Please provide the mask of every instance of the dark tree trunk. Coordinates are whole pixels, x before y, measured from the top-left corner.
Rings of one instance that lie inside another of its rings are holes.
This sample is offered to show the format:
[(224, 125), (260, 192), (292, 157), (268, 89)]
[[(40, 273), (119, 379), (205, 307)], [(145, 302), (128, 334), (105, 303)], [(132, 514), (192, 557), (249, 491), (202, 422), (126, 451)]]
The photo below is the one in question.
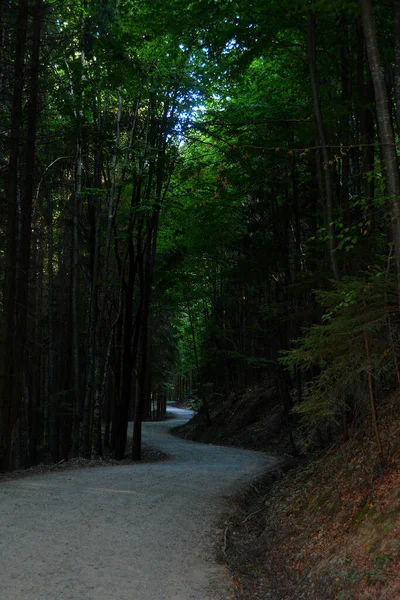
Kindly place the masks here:
[(393, 0), (394, 11), (393, 22), (394, 33), (395, 49), (395, 66), (394, 85), (396, 104), (396, 117), (398, 133), (400, 137), (400, 0)]
[(348, 227), (350, 224), (350, 208), (349, 204), (350, 198), (350, 129), (352, 102), (352, 88), (351, 67), (349, 45), (349, 36), (347, 19), (343, 18), (340, 23), (341, 31), (341, 48), (340, 52), (341, 64), (341, 84), (342, 102), (345, 112), (342, 123), (342, 129), (341, 142), (345, 146), (345, 150), (342, 156), (342, 177), (341, 198), (344, 215), (344, 222)]
[(364, 41), (362, 27), (360, 20), (358, 18), (357, 23), (357, 79), (358, 103), (361, 143), (362, 143), (361, 172), (361, 182), (360, 191), (367, 200), (368, 204), (372, 229), (374, 228), (374, 205), (375, 185), (373, 176), (375, 155), (375, 126), (374, 111), (373, 107), (374, 103), (374, 94), (373, 85), (369, 76), (365, 82), (365, 74)]
[(321, 153), (323, 161), (323, 176), (325, 187), (325, 204), (326, 226), (328, 235), (329, 255), (332, 272), (335, 278), (339, 280), (339, 273), (335, 250), (335, 244), (333, 222), (333, 197), (332, 172), (329, 155), (325, 130), (319, 98), (318, 79), (316, 56), (316, 44), (315, 17), (311, 10), (308, 15), (307, 55), (311, 82), (314, 112), (314, 116), (317, 130), (317, 138), (318, 142), (321, 147)]
[(132, 374), (132, 345), (133, 323), (133, 301), (134, 287), (136, 275), (136, 261), (134, 255), (133, 242), (129, 239), (129, 267), (128, 280), (125, 289), (125, 309), (123, 331), (123, 343), (121, 367), (121, 386), (114, 418), (113, 423), (113, 428), (114, 450), (116, 460), (122, 460), (125, 456), (129, 410), (131, 396)]
[(397, 162), (395, 141), (381, 61), (378, 44), (371, 0), (360, 0), (361, 13), (366, 47), (375, 94), (377, 118), (381, 142), (381, 149), (385, 170), (390, 204), (392, 212), (392, 230), (398, 276), (398, 282), (400, 288), (400, 179)]

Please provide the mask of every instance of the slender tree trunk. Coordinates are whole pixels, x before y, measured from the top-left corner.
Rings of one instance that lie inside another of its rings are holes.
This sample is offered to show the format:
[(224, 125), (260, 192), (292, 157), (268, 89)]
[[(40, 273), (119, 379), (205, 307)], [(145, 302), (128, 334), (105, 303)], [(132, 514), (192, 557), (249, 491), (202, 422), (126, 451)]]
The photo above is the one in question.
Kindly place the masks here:
[(378, 449), (382, 462), (384, 461), (384, 456), (380, 433), (377, 418), (375, 398), (373, 387), (373, 383), (371, 369), (371, 365), (369, 345), (369, 341), (367, 332), (364, 332), (364, 339), (367, 362), (367, 372), (369, 393), (370, 397), (371, 415), (373, 427), (377, 444)]
[(76, 457), (80, 452), (81, 434), (81, 394), (80, 371), (80, 330), (79, 307), (79, 221), (81, 200), (83, 185), (82, 129), (84, 101), (85, 61), (84, 41), (85, 16), (82, 11), (81, 22), (80, 51), (80, 98), (75, 98), (71, 80), (71, 97), (74, 108), (76, 135), (75, 189), (73, 200), (72, 249), (72, 286), (71, 290), (72, 300), (72, 323), (73, 357), (72, 362), (74, 399), (73, 414), (73, 453)]
[(394, 35), (395, 47), (395, 69), (394, 84), (396, 104), (396, 115), (398, 134), (400, 137), (400, 0), (393, 0), (394, 13), (393, 20)]
[(392, 214), (392, 229), (398, 277), (399, 290), (400, 294), (400, 179), (397, 160), (395, 141), (384, 78), (379, 50), (371, 0), (360, 0), (362, 22), (366, 47), (375, 94), (377, 120), (380, 134), (383, 159), (390, 203)]
[[(149, 309), (148, 323), (147, 346), (146, 353), (147, 351), (146, 361), (147, 367), (144, 388), (142, 392), (143, 396), (143, 418), (155, 419), (154, 403), (152, 400), (152, 394), (153, 390), (152, 385), (153, 375), (152, 354), (153, 350), (152, 345), (153, 323), (153, 315), (151, 309)], [(136, 396), (134, 399), (134, 407), (136, 402)]]
[(374, 178), (370, 174), (374, 171), (375, 149), (374, 143), (375, 133), (374, 112), (373, 108), (374, 102), (374, 96), (373, 85), (369, 76), (366, 83), (364, 73), (365, 69), (364, 46), (364, 39), (361, 21), (357, 18), (357, 79), (358, 101), (360, 131), (362, 147), (361, 170), (361, 192), (368, 201), (369, 213), (372, 229), (374, 229), (375, 211), (374, 203), (375, 187)]
[[(148, 365), (148, 337), (151, 283), (153, 266), (151, 252), (151, 236), (147, 241), (147, 247), (141, 254), (139, 269), (139, 273), (141, 304), (142, 308), (140, 330), (140, 344), (141, 350), (140, 367), (138, 379), (139, 387), (139, 392), (136, 397), (134, 416), (134, 428), (132, 450), (132, 460), (141, 460), (142, 430), (143, 411), (145, 404), (146, 385)], [(155, 231), (154, 245), (157, 233)], [(152, 233), (150, 230), (150, 237)]]
[(339, 273), (335, 251), (335, 245), (333, 221), (333, 203), (332, 171), (330, 163), (326, 136), (319, 98), (317, 65), (316, 60), (316, 47), (315, 16), (311, 10), (308, 15), (308, 25), (307, 48), (308, 62), (311, 82), (315, 123), (316, 123), (319, 144), (321, 145), (321, 152), (323, 160), (323, 168), (325, 188), (325, 201), (326, 225), (329, 238), (328, 242), (329, 246), (329, 253), (332, 272), (335, 278), (339, 280)]
[[(145, 402), (144, 396), (146, 388), (146, 382), (148, 365), (147, 361), (148, 357), (147, 351), (148, 339), (148, 328), (149, 306), (149, 300), (145, 294), (143, 297), (144, 307), (141, 328), (141, 358), (139, 376), (139, 388), (135, 403), (134, 416), (134, 428), (132, 450), (132, 460), (141, 460), (142, 440), (142, 430), (143, 410)], [(145, 281), (143, 285), (147, 285)]]
[(72, 316), (72, 355), (73, 405), (73, 455), (78, 457), (80, 444), (80, 420), (81, 416), (80, 395), (80, 362), (79, 333), (79, 212), (82, 189), (82, 152), (81, 139), (79, 138), (77, 142), (77, 151), (75, 171), (75, 189), (73, 201), (72, 262), (71, 300)]
[(340, 24), (342, 33), (341, 37), (342, 39), (340, 55), (341, 71), (341, 85), (342, 101), (345, 112), (342, 123), (342, 133), (341, 138), (346, 149), (342, 157), (341, 163), (342, 169), (342, 178), (341, 196), (344, 215), (344, 222), (348, 227), (350, 224), (350, 208), (349, 204), (350, 196), (350, 150), (348, 147), (350, 144), (350, 122), (352, 111), (351, 103), (352, 99), (351, 61), (350, 60), (348, 22), (344, 17)]
[[(301, 229), (300, 224), (299, 203), (298, 180), (295, 155), (294, 153), (290, 156), (289, 163), (289, 167), (291, 183), (291, 200), (294, 216), (294, 230), (295, 246), (294, 269), (294, 280), (302, 270), (301, 245)], [(291, 140), (293, 140), (293, 136), (291, 136)]]
[(49, 189), (48, 196), (48, 254), (47, 259), (48, 277), (48, 380), (50, 423), (50, 449), (53, 462), (59, 461), (59, 439), (58, 416), (58, 410), (55, 392), (54, 359), (54, 299), (53, 254), (53, 214), (52, 193)]

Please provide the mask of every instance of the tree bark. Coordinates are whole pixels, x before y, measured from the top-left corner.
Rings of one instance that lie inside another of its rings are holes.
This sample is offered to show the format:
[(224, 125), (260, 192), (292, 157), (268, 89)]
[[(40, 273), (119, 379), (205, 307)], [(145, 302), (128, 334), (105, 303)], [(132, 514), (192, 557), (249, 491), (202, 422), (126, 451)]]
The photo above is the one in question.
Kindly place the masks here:
[(364, 36), (375, 95), (377, 118), (381, 141), (381, 148), (385, 170), (390, 204), (392, 213), (392, 230), (398, 278), (399, 292), (400, 290), (400, 179), (397, 162), (395, 139), (393, 129), (379, 50), (371, 0), (360, 0), (361, 13)]
[(374, 431), (378, 449), (381, 460), (384, 462), (384, 456), (380, 433), (377, 418), (375, 398), (373, 387), (373, 383), (371, 369), (371, 365), (369, 345), (369, 341), (367, 332), (363, 333), (365, 347), (367, 363), (367, 373), (370, 402), (372, 423)]
[(371, 174), (374, 170), (375, 149), (374, 145), (375, 133), (375, 122), (373, 106), (374, 104), (374, 92), (372, 83), (369, 76), (365, 82), (365, 63), (364, 40), (361, 21), (357, 19), (356, 27), (357, 33), (357, 76), (358, 104), (360, 131), (362, 147), (361, 168), (360, 178), (361, 177), (360, 193), (367, 199), (372, 229), (374, 228), (375, 214), (374, 200), (375, 190), (375, 181)]
[(395, 62), (394, 85), (396, 104), (396, 117), (397, 123), (398, 135), (400, 135), (400, 0), (393, 0), (393, 6), (394, 10), (393, 19), (394, 39), (395, 43)]
[(311, 10), (308, 15), (307, 55), (311, 82), (314, 112), (314, 117), (318, 134), (317, 145), (321, 145), (321, 151), (323, 162), (323, 166), (325, 189), (325, 200), (324, 205), (326, 217), (326, 226), (328, 235), (329, 253), (331, 269), (335, 279), (339, 279), (339, 273), (335, 251), (335, 245), (333, 221), (333, 202), (332, 171), (329, 156), (326, 136), (320, 103), (319, 98), (317, 65), (316, 60), (316, 44), (315, 21), (315, 16)]
[(54, 361), (54, 295), (53, 250), (53, 214), (52, 191), (49, 189), (48, 194), (48, 262), (47, 268), (48, 272), (48, 387), (50, 420), (50, 448), (52, 459), (56, 463), (59, 459), (59, 439), (57, 405), (55, 392)]
[(348, 227), (350, 224), (350, 208), (349, 204), (350, 194), (350, 150), (347, 148), (350, 144), (350, 132), (352, 93), (351, 68), (349, 45), (349, 39), (348, 24), (346, 18), (342, 18), (340, 23), (341, 31), (341, 48), (340, 52), (341, 74), (341, 87), (342, 101), (345, 112), (342, 123), (342, 129), (341, 136), (343, 143), (346, 148), (341, 160), (342, 172), (342, 180), (341, 197), (344, 216), (344, 222)]
[(73, 201), (72, 242), (72, 284), (71, 288), (72, 324), (72, 339), (73, 343), (72, 354), (73, 406), (73, 456), (78, 456), (80, 451), (81, 435), (81, 394), (80, 371), (80, 330), (79, 305), (79, 219), (83, 181), (82, 146), (83, 142), (82, 137), (83, 106), (84, 100), (84, 77), (85, 53), (83, 44), (85, 21), (85, 17), (82, 12), (81, 21), (80, 52), (81, 71), (80, 76), (80, 94), (79, 103), (76, 102), (72, 85), (70, 81), (71, 94), (74, 110), (76, 134), (75, 187)]

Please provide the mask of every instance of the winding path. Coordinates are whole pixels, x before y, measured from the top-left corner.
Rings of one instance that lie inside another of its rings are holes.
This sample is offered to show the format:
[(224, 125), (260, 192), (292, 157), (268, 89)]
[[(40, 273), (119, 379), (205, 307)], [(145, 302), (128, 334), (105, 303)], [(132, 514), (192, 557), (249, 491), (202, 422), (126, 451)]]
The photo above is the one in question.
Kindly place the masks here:
[(212, 545), (217, 520), (224, 508), (224, 502), (240, 485), (274, 464), (274, 459), (262, 454), (243, 450), (189, 442), (169, 435), (168, 430), (172, 425), (185, 422), (191, 415), (190, 411), (170, 409), (177, 420), (144, 424), (144, 441), (170, 454), (172, 460), (156, 463), (65, 471), (0, 483), (0, 600), (213, 600), (230, 597), (227, 574), (214, 561)]

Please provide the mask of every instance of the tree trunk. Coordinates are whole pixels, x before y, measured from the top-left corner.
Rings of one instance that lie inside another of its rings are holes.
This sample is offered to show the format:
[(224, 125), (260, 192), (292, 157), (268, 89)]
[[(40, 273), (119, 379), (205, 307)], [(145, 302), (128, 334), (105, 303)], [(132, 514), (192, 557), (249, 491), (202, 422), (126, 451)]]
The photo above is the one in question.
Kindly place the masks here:
[(72, 318), (72, 370), (73, 392), (73, 455), (78, 457), (80, 444), (80, 421), (81, 417), (80, 394), (80, 362), (79, 333), (79, 212), (82, 189), (82, 154), (81, 139), (79, 138), (77, 142), (77, 151), (75, 171), (75, 189), (73, 201), (72, 242), (72, 275), (71, 296)]
[(367, 372), (368, 384), (370, 399), (371, 413), (372, 423), (374, 431), (378, 449), (382, 462), (384, 462), (384, 456), (380, 433), (377, 418), (375, 398), (373, 387), (373, 383), (371, 370), (371, 366), (369, 346), (369, 341), (367, 332), (364, 332), (364, 340), (367, 362)]
[(350, 144), (350, 124), (352, 109), (352, 91), (351, 70), (348, 24), (347, 20), (343, 18), (340, 23), (341, 31), (341, 48), (340, 53), (341, 75), (341, 86), (342, 102), (345, 112), (342, 123), (341, 139), (345, 147), (345, 151), (342, 157), (341, 163), (342, 169), (342, 182), (341, 197), (344, 216), (344, 222), (346, 226), (350, 226), (350, 208), (349, 204), (350, 196), (350, 149), (348, 148)]
[(380, 134), (383, 159), (390, 203), (392, 214), (392, 229), (398, 277), (398, 283), (400, 291), (400, 178), (398, 169), (394, 133), (390, 114), (386, 89), (379, 50), (371, 0), (360, 0), (361, 13), (364, 36), (375, 94), (377, 120)]
[(394, 85), (396, 104), (396, 115), (398, 134), (400, 137), (400, 0), (393, 0), (394, 13), (393, 18), (394, 37), (395, 45), (395, 66)]
[(339, 273), (335, 251), (335, 246), (333, 220), (333, 199), (332, 176), (332, 171), (330, 163), (326, 136), (319, 98), (317, 66), (316, 59), (316, 45), (315, 22), (315, 16), (311, 10), (308, 15), (307, 55), (311, 82), (314, 112), (314, 117), (317, 129), (319, 143), (323, 160), (323, 168), (325, 188), (325, 201), (324, 205), (326, 218), (326, 225), (328, 236), (329, 252), (331, 268), (335, 279), (339, 279)]
[(357, 78), (358, 104), (360, 132), (362, 148), (361, 169), (360, 177), (361, 177), (360, 193), (367, 199), (371, 224), (371, 228), (374, 229), (375, 211), (374, 203), (375, 187), (374, 177), (369, 174), (374, 171), (375, 149), (374, 145), (375, 131), (375, 123), (373, 106), (374, 104), (374, 96), (373, 85), (369, 76), (366, 82), (365, 79), (364, 39), (361, 22), (357, 18)]
[(54, 328), (53, 324), (54, 318), (54, 299), (53, 295), (54, 291), (53, 274), (53, 216), (52, 193), (49, 188), (48, 195), (48, 262), (47, 268), (48, 270), (48, 387), (50, 419), (50, 450), (53, 462), (59, 461), (59, 439), (57, 405), (55, 392), (54, 363)]

